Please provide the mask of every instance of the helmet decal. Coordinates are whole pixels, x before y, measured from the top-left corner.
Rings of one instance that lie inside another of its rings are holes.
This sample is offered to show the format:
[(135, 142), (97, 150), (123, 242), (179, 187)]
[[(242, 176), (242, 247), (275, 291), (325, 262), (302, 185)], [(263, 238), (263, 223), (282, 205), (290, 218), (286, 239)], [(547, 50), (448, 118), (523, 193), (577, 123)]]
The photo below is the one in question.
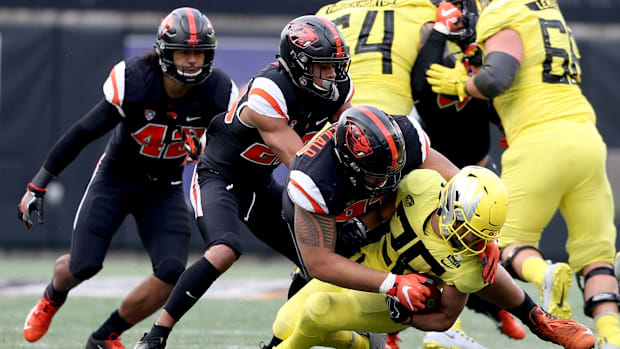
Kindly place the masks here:
[(174, 24), (174, 21), (173, 14), (171, 13), (165, 17), (162, 21), (159, 27), (158, 31), (158, 35), (161, 36), (165, 35), (169, 37), (173, 37), (176, 35), (176, 31), (170, 31)]
[(333, 23), (321, 17), (317, 17), (323, 22), (324, 22), (331, 32), (334, 37), (336, 45), (336, 57), (344, 57), (345, 55), (345, 51), (343, 48), (343, 44), (339, 33)]
[(185, 41), (189, 45), (195, 45), (199, 44), (199, 42), (197, 38), (197, 31), (196, 27), (197, 27), (196, 19), (194, 15), (194, 12), (189, 8), (185, 8), (185, 11), (187, 15), (187, 19), (189, 27), (189, 31), (190, 37)]
[(391, 167), (392, 170), (397, 168), (400, 166), (399, 161), (398, 150), (395, 141), (387, 128), (379, 118), (379, 117), (366, 108), (362, 107), (357, 107), (373, 121), (378, 127), (385, 136), (392, 156)]
[(369, 139), (359, 126), (353, 122), (349, 122), (346, 131), (346, 144), (350, 151), (353, 156), (357, 158), (362, 158), (371, 155), (373, 152)]
[(291, 43), (298, 47), (305, 48), (319, 41), (319, 37), (313, 28), (306, 24), (294, 23), (289, 27), (289, 36)]

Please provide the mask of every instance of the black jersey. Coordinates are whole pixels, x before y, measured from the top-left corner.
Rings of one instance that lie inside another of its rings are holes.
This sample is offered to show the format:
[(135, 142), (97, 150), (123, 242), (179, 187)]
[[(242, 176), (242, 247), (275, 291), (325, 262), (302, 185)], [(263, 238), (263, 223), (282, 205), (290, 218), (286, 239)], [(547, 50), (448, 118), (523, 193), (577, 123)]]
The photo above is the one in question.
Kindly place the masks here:
[[(454, 67), (454, 56), (444, 58), (447, 36), (433, 30), (424, 46), (419, 53), (412, 71), (412, 93), (415, 100), (415, 107), (420, 117), (421, 123), (433, 143), (433, 148), (443, 154), (459, 168), (477, 163), (488, 154), (490, 146), (490, 137), (489, 122), (499, 123), (499, 118), (490, 101), (468, 97), (461, 101), (455, 96), (447, 96), (434, 93), (426, 79), (426, 71), (431, 64), (436, 63)], [(449, 46), (454, 55), (462, 55), (458, 46), (450, 42)], [(473, 72), (469, 57), (462, 57), (463, 63)]]
[(143, 176), (150, 178), (160, 178), (172, 181), (181, 180), (182, 174), (182, 164), (187, 153), (181, 131), (185, 132), (192, 128), (200, 137), (214, 116), (226, 111), (237, 95), (237, 89), (230, 77), (219, 69), (215, 69), (205, 82), (191, 88), (188, 94), (179, 99), (172, 99), (167, 96), (163, 84), (163, 76), (156, 54), (148, 54), (143, 56), (131, 58), (115, 65), (104, 84), (103, 89), (107, 101), (115, 106), (123, 118), (114, 130), (106, 148), (106, 156), (104, 161), (108, 161), (128, 175)]
[[(380, 203), (385, 196), (370, 196), (365, 192), (355, 188), (343, 173), (334, 152), (334, 144), (332, 140), (336, 131), (336, 125), (332, 125), (298, 152), (291, 165), (287, 182), (288, 199), (309, 212), (332, 215), (336, 216), (337, 222), (342, 222), (365, 213), (373, 206)], [(394, 117), (402, 132), (405, 139), (406, 162), (402, 172), (405, 174), (419, 167), (424, 161), (430, 149), (428, 138), (418, 122), (407, 116), (398, 115)]]
[(351, 100), (353, 93), (353, 87), (350, 80), (337, 84), (336, 95), (330, 100), (313, 95), (294, 85), (289, 75), (279, 61), (268, 65), (254, 76), (240, 94), (239, 98), (227, 114), (217, 116), (210, 125), (207, 135), (207, 148), (198, 165), (198, 169), (210, 169), (228, 178), (234, 183), (260, 185), (268, 182), (272, 172), (281, 161), (271, 149), (266, 145), (257, 129), (243, 123), (240, 119), (242, 109), (248, 106), (261, 115), (276, 118), (284, 118), (305, 143), (321, 130), (342, 105)]

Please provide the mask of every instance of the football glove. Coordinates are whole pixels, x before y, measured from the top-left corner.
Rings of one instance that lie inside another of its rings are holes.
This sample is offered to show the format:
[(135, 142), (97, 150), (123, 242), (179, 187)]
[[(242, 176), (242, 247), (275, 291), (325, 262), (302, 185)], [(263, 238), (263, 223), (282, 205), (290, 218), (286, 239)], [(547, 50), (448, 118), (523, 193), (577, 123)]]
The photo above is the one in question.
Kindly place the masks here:
[(389, 312), (389, 316), (394, 322), (403, 324), (408, 322), (413, 313), (409, 308), (399, 302), (397, 298), (388, 296), (386, 296), (386, 302)]
[(452, 31), (462, 15), (462, 12), (456, 6), (451, 3), (447, 1), (442, 1), (437, 8), (436, 15), (436, 19), (433, 29), (443, 34), (447, 35)]
[(390, 273), (382, 285), (380, 291), (383, 290), (384, 284), (393, 280), (393, 284), (386, 293), (388, 297), (394, 298), (394, 300), (399, 302), (412, 312), (426, 308), (424, 303), (431, 292), (428, 286), (424, 284), (428, 279), (428, 278), (420, 274), (413, 273), (402, 275), (395, 275)]
[(185, 148), (187, 151), (190, 158), (195, 161), (199, 159), (197, 158), (202, 154), (203, 148), (203, 144), (194, 129), (190, 128), (183, 133), (185, 144)]
[[(498, 245), (496, 241), (488, 242), (482, 253), (478, 254), (478, 258), (483, 268), (482, 273), (483, 280), (487, 284), (492, 284), (494, 281), (500, 256), (500, 251)], [(484, 243), (484, 241), (480, 241), (476, 249), (483, 248), (479, 245)]]
[(336, 248), (339, 254), (346, 256), (351, 256), (360, 250), (360, 247), (366, 244), (367, 238), (366, 234), (367, 230), (365, 224), (357, 218), (353, 218), (343, 223), (341, 227), (338, 231), (338, 235), (336, 244)]
[(35, 187), (32, 183), (28, 183), (26, 191), (18, 205), (18, 217), (25, 225), (27, 229), (31, 229), (32, 225), (31, 215), (36, 212), (39, 224), (44, 224), (44, 197), (47, 189)]
[(454, 68), (450, 68), (439, 64), (432, 64), (426, 72), (427, 77), (427, 81), (432, 88), (432, 91), (438, 94), (455, 95), (459, 97), (459, 101), (463, 101), (468, 95), (465, 86), (469, 77), (466, 69), (461, 60), (458, 60), (455, 64)]

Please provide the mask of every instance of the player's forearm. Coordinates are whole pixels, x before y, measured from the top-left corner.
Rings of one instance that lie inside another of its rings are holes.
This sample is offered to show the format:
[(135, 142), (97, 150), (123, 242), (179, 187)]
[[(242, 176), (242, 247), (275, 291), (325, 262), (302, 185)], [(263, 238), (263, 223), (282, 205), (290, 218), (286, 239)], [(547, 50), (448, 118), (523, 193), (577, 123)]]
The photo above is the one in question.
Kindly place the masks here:
[(296, 153), (303, 145), (300, 138), (293, 130), (289, 128), (285, 131), (281, 132), (261, 132), (261, 135), (266, 144), (287, 167), (288, 167), (294, 158)]
[(311, 276), (320, 280), (326, 282), (342, 287), (352, 289), (369, 292), (378, 292), (382, 283), (388, 275), (388, 273), (369, 268), (334, 253), (329, 253), (317, 258), (310, 258), (302, 257)]

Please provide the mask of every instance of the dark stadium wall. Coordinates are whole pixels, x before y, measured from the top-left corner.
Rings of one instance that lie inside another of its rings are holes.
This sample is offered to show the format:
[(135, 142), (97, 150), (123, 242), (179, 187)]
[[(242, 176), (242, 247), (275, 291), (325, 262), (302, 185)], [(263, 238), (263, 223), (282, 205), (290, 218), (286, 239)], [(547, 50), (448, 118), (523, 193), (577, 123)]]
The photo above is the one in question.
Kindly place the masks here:
[[(0, 143), (0, 170), (2, 181), (0, 188), (0, 247), (37, 249), (69, 247), (73, 217), (96, 162), (104, 148), (107, 136), (89, 145), (59, 177), (46, 198), (46, 225), (35, 225), (30, 232), (16, 219), (16, 206), (27, 183), (37, 171), (50, 148), (69, 126), (88, 111), (102, 96), (102, 85), (112, 66), (127, 55), (135, 54), (151, 46), (153, 38), (152, 31), (134, 31), (125, 27), (93, 28), (80, 26), (0, 24)], [(583, 56), (583, 90), (597, 110), (599, 128), (610, 148), (610, 159), (617, 159), (620, 147), (620, 121), (617, 117), (617, 74), (611, 74), (620, 63), (620, 40), (588, 40), (579, 43)], [(241, 37), (237, 34), (218, 31), (219, 44), (215, 65), (229, 72), (241, 89), (253, 72), (273, 59), (278, 43), (277, 32), (261, 37)], [(559, 218), (555, 218), (544, 236), (542, 247), (548, 257), (566, 259), (564, 250), (565, 227)], [(113, 248), (132, 249), (142, 248), (132, 219), (128, 218), (113, 241)], [(269, 253), (268, 248), (250, 235), (243, 238), (249, 252)], [(610, 178), (618, 196), (620, 186), (620, 160), (610, 166)], [(204, 244), (196, 231), (192, 243), (194, 249), (201, 250)], [(502, 150), (495, 145), (492, 156), (499, 162)]]

